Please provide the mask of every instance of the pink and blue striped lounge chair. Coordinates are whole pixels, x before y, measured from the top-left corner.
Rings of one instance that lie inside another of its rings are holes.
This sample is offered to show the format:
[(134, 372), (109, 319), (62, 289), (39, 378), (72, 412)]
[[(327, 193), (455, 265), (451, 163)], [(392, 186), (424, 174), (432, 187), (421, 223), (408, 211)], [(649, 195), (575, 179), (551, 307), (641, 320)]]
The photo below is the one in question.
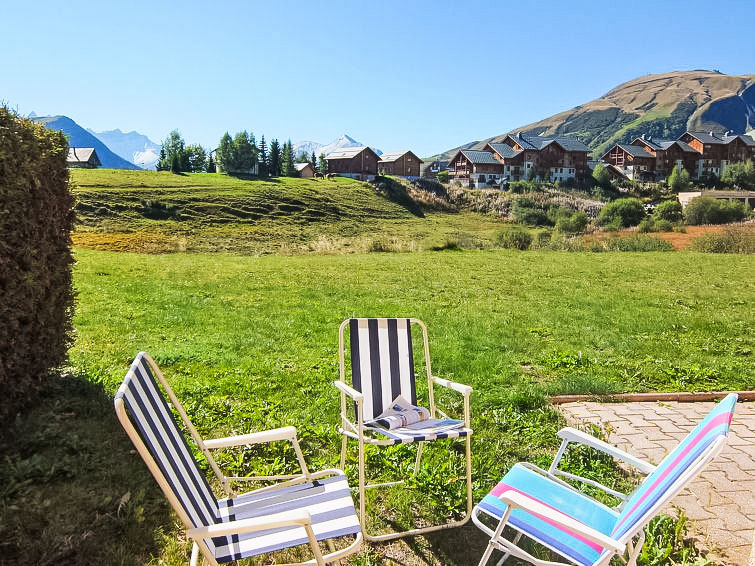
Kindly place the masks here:
[[(294, 426), (220, 439), (202, 440), (157, 366), (150, 356), (142, 352), (136, 357), (115, 397), (115, 410), (122, 425), (185, 527), (186, 537), (194, 542), (190, 563), (195, 566), (200, 556), (213, 565), (308, 544), (314, 557), (304, 564), (324, 565), (358, 551), (363, 538), (347, 480), (342, 471), (333, 469), (310, 474), (301, 452)], [(301, 474), (283, 476), (229, 477), (222, 474), (210, 451), (214, 449), (279, 441), (288, 441), (293, 444), (301, 469)], [(202, 473), (159, 387), (164, 390), (226, 492), (226, 498), (217, 498)], [(283, 480), (276, 484), (238, 495), (232, 489), (232, 484), (246, 480)], [(346, 536), (346, 547), (336, 551), (332, 540)], [(318, 541), (325, 541), (331, 553), (324, 555)]]
[[(521, 537), (525, 536), (541, 544), (567, 560), (566, 564), (585, 566), (607, 565), (613, 556), (619, 556), (628, 566), (634, 566), (644, 543), (644, 526), (719, 453), (725, 443), (737, 398), (736, 394), (728, 394), (681, 443), (655, 467), (591, 436), (569, 427), (558, 432), (563, 442), (548, 472), (524, 463), (517, 463), (474, 509), (472, 521), (492, 538), (479, 564), (485, 566), (494, 551), (503, 552), (499, 565), (510, 555), (540, 566), (548, 566), (565, 563), (537, 559), (517, 545)], [(594, 482), (589, 483), (623, 499), (617, 509), (610, 508), (580, 492), (556, 476), (579, 480), (585, 479), (556, 469), (569, 443), (588, 445), (636, 467), (647, 476), (631, 494), (625, 496)], [(514, 531), (512, 540), (503, 537), (504, 526)]]
[[(341, 392), (341, 425), (342, 443), (340, 467), (344, 467), (349, 440), (356, 440), (358, 445), (359, 511), (366, 540), (381, 541), (459, 526), (469, 521), (472, 509), (471, 459), (470, 442), (470, 405), (471, 387), (433, 376), (430, 363), (428, 332), (425, 324), (418, 319), (396, 318), (355, 318), (342, 321), (339, 330), (339, 358), (340, 380), (333, 383)], [(384, 446), (417, 442), (418, 446), (414, 469), (416, 475), (421, 461), (423, 443), (439, 439), (458, 439), (465, 442), (466, 474), (466, 515), (460, 520), (399, 532), (371, 535), (366, 531), (365, 512), (365, 489), (399, 484), (403, 481), (368, 484), (365, 479), (364, 444)], [(400, 395), (413, 405), (418, 405), (412, 336), (412, 325), (419, 327), (422, 332), (428, 396), (427, 403), (430, 418), (443, 420), (442, 426), (410, 430), (402, 429), (398, 432), (369, 424), (376, 418)], [(464, 406), (464, 419), (451, 419), (435, 405), (434, 385), (448, 388), (462, 395)], [(347, 327), (349, 339), (349, 363), (351, 371), (351, 385), (346, 382), (346, 331)], [(350, 404), (348, 398), (353, 402), (354, 418), (350, 417)]]

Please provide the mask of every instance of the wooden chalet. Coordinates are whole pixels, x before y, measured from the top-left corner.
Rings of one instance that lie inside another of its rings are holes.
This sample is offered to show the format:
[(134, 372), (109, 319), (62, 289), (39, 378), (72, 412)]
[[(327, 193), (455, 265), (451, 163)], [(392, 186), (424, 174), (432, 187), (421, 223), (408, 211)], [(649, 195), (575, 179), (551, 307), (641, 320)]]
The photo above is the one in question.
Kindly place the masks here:
[(312, 178), (315, 174), (315, 170), (311, 163), (307, 162), (303, 163), (298, 163), (294, 165), (298, 173), (300, 178)]
[(423, 161), (410, 151), (402, 151), (400, 152), (385, 153), (380, 156), (378, 164), (378, 170), (380, 174), (393, 175), (412, 178), (416, 178), (420, 176), (420, 168)]
[[(527, 179), (530, 175), (532, 169), (536, 178), (562, 181), (585, 175), (588, 169), (587, 164), (589, 149), (585, 144), (574, 138), (555, 136), (532, 136), (520, 133), (506, 135), (499, 143), (510, 146), (517, 156), (521, 155), (521, 174), (518, 179), (515, 174), (510, 180)], [(501, 155), (498, 151), (494, 153)]]
[(612, 147), (601, 157), (601, 161), (612, 166), (622, 176), (633, 180), (652, 181), (656, 180), (655, 168), (656, 158), (643, 147), (636, 145), (617, 144)]
[(505, 166), (495, 158), (491, 152), (482, 150), (471, 150), (466, 149), (458, 151), (449, 161), (449, 175), (451, 180), (457, 181), (470, 188), (488, 188), (499, 187), (505, 179)]
[(713, 132), (687, 131), (678, 140), (687, 144), (700, 154), (695, 168), (689, 172), (697, 178), (713, 175), (720, 177), (728, 164), (749, 160), (755, 160), (755, 141), (748, 135), (737, 135), (730, 131), (723, 134)]
[(654, 139), (650, 136), (646, 137), (644, 135), (631, 142), (631, 145), (643, 148), (655, 158), (654, 170), (657, 178), (667, 178), (675, 167), (683, 167), (691, 176), (695, 176), (695, 172), (697, 168), (697, 162), (701, 155), (692, 147), (683, 141), (677, 140), (670, 140)]
[(68, 167), (75, 168), (88, 168), (93, 169), (101, 166), (101, 162), (96, 152), (95, 148), (75, 147), (70, 147), (68, 153), (66, 161)]
[(351, 177), (362, 180), (372, 180), (377, 174), (380, 157), (371, 148), (364, 146), (358, 147), (342, 148), (333, 151), (325, 156), (328, 166), (328, 173)]

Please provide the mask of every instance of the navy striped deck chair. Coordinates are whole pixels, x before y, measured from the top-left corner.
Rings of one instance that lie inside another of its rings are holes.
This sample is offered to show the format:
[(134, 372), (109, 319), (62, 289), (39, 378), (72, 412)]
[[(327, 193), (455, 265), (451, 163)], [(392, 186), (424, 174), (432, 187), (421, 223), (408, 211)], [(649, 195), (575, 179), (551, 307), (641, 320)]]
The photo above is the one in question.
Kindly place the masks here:
[[(685, 438), (681, 443), (656, 466), (576, 429), (566, 428), (559, 432), (562, 444), (550, 469), (546, 471), (529, 464), (517, 463), (474, 509), (473, 522), (492, 538), (478, 566), (485, 566), (492, 553), (497, 550), (503, 553), (498, 565), (511, 555), (536, 565), (575, 564), (581, 566), (607, 566), (615, 555), (629, 566), (635, 566), (644, 542), (644, 527), (718, 454), (725, 444), (737, 398), (737, 394), (728, 394)], [(586, 445), (631, 465), (647, 475), (634, 491), (628, 495), (620, 494), (596, 482), (557, 470), (559, 462), (570, 443)], [(589, 483), (623, 500), (618, 507), (611, 508), (589, 497), (562, 480), (558, 476)], [(566, 559), (567, 563), (539, 560), (517, 545), (521, 536), (530, 538)], [(513, 540), (505, 539), (502, 530), (509, 526), (515, 534)]]
[[(296, 563), (324, 565), (358, 551), (363, 538), (347, 480), (342, 471), (333, 469), (310, 474), (306, 466), (293, 427), (289, 427), (212, 440), (202, 440), (157, 366), (150, 356), (143, 352), (136, 357), (115, 397), (116, 413), (123, 427), (186, 529), (186, 537), (194, 542), (189, 564), (195, 566), (200, 556), (210, 564), (214, 565), (309, 544), (314, 559)], [(282, 476), (228, 477), (221, 473), (210, 450), (283, 440), (293, 443), (302, 474)], [(161, 387), (224, 488), (226, 497), (217, 498), (202, 472), (162, 392)], [(238, 495), (230, 488), (234, 483), (249, 480), (281, 480), (276, 484)], [(319, 541), (326, 541), (330, 553), (323, 555)], [(336, 550), (332, 539), (341, 539), (343, 548)]]
[[(359, 511), (365, 538), (372, 541), (381, 541), (464, 525), (471, 516), (472, 502), (470, 434), (470, 405), (471, 387), (433, 376), (430, 361), (427, 325), (418, 319), (398, 318), (354, 318), (343, 321), (339, 329), (339, 358), (340, 380), (333, 383), (341, 393), (341, 425), (342, 443), (340, 465), (344, 469), (349, 440), (356, 440), (358, 445)], [(467, 502), (467, 512), (461, 520), (399, 532), (371, 535), (366, 530), (365, 489), (403, 483), (397, 482), (370, 484), (366, 482), (364, 446), (368, 444), (382, 446), (417, 442), (417, 454), (414, 466), (415, 475), (420, 467), (423, 443), (439, 439), (458, 439), (465, 443)], [(376, 422), (385, 411), (394, 406), (397, 398), (412, 406), (419, 406), (427, 419), (421, 423), (390, 429)], [(452, 419), (436, 406), (434, 391), (436, 385), (450, 389), (462, 395), (464, 407), (463, 419)], [(412, 327), (421, 329), (427, 384), (427, 399), (418, 400)], [(351, 375), (350, 383), (347, 382), (347, 360)], [(348, 333), (348, 353), (346, 346)]]

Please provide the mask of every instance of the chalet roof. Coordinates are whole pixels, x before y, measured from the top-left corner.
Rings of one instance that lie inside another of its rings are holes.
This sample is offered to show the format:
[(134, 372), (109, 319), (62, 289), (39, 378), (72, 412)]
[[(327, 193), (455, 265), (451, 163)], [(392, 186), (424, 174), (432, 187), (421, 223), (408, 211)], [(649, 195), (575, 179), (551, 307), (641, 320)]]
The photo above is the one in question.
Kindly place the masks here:
[(644, 148), (639, 146), (620, 144), (616, 144), (623, 150), (635, 157), (652, 158), (654, 157), (644, 149)]
[(635, 139), (632, 143), (639, 141), (643, 142), (654, 150), (660, 150), (664, 151), (669, 149), (673, 145), (678, 145), (682, 151), (689, 152), (699, 153), (699, 152), (686, 143), (680, 140), (670, 140), (646, 138), (639, 137)]
[(372, 151), (369, 147), (365, 146), (359, 146), (355, 147), (340, 148), (330, 152), (325, 157), (326, 160), (339, 159), (348, 159), (352, 158), (356, 156), (364, 150), (368, 150)]
[(496, 160), (491, 152), (482, 150), (471, 150), (465, 149), (460, 151), (471, 163), (480, 164), (500, 164), (500, 162)]
[(723, 134), (710, 131), (709, 132), (701, 131), (689, 131), (685, 133), (695, 138), (704, 144), (728, 144), (738, 138), (742, 140), (747, 146), (755, 146), (755, 142), (749, 135), (737, 135)]
[(410, 150), (404, 150), (404, 151), (384, 153), (380, 156), (380, 162), (393, 162), (397, 160), (408, 153), (412, 153), (414, 155)]
[(297, 171), (301, 171), (307, 167), (312, 167), (311, 163), (306, 162), (304, 163), (297, 163), (296, 162), (295, 167)]
[(519, 151), (515, 150), (510, 146), (506, 144), (502, 143), (490, 143), (489, 146), (497, 153), (504, 158), (512, 158), (520, 154), (521, 150)]
[(567, 151), (576, 151), (589, 153), (590, 149), (583, 143), (577, 139), (561, 136), (529, 136), (525, 134), (517, 133), (508, 135), (525, 149), (530, 149), (541, 150), (552, 143), (557, 143)]
[(99, 160), (96, 154), (95, 148), (87, 147), (70, 147), (68, 151), (67, 162), (72, 163), (87, 162), (91, 159), (93, 154), (98, 162)]

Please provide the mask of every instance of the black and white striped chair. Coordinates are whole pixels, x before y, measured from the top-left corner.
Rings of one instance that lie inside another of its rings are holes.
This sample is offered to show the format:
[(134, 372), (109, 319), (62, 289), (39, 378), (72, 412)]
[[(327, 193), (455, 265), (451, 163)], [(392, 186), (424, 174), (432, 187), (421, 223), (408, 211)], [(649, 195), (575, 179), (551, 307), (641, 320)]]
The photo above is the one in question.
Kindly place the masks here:
[[(201, 438), (157, 366), (150, 356), (142, 352), (136, 357), (115, 397), (116, 412), (122, 425), (185, 527), (187, 537), (194, 542), (190, 564), (196, 566), (200, 555), (213, 565), (308, 544), (315, 557), (301, 564), (324, 565), (358, 551), (363, 538), (347, 480), (342, 471), (333, 469), (315, 473), (309, 473), (297, 440), (295, 427), (289, 427), (206, 441)], [(284, 476), (228, 477), (222, 474), (209, 450), (270, 442), (278, 440), (292, 441), (301, 469), (301, 474)], [(198, 465), (161, 391), (161, 386), (226, 491), (227, 498), (216, 498)], [(231, 483), (249, 479), (262, 480), (283, 480), (276, 484), (239, 495), (233, 493)], [(332, 539), (349, 536), (348, 545), (336, 552)], [(330, 554), (323, 555), (318, 541), (327, 541)]]
[[(470, 404), (471, 387), (433, 376), (430, 363), (428, 333), (426, 325), (418, 319), (396, 318), (354, 318), (343, 321), (339, 329), (339, 358), (340, 380), (333, 383), (341, 391), (341, 427), (342, 441), (340, 468), (344, 468), (349, 439), (356, 440), (358, 445), (359, 513), (365, 538), (372, 541), (386, 540), (460, 526), (470, 519), (472, 508), (471, 461), (470, 438)], [(365, 511), (365, 489), (396, 484), (401, 482), (368, 484), (365, 479), (365, 465), (364, 444), (391, 445), (406, 443), (418, 443), (414, 474), (418, 471), (422, 455), (423, 442), (447, 438), (465, 441), (466, 475), (466, 514), (462, 519), (438, 525), (371, 536), (366, 530)], [(414, 405), (418, 405), (411, 329), (413, 325), (421, 329), (423, 341), (428, 397), (426, 405), (432, 419), (441, 418), (446, 421), (442, 427), (412, 430), (392, 431), (369, 423), (377, 417), (400, 395)], [(434, 385), (450, 388), (463, 396), (464, 412), (463, 420), (452, 420), (435, 405)], [(348, 360), (351, 370), (351, 386), (346, 381), (347, 368), (346, 332), (348, 327)], [(350, 403), (346, 398), (353, 400), (354, 418), (350, 418)]]

